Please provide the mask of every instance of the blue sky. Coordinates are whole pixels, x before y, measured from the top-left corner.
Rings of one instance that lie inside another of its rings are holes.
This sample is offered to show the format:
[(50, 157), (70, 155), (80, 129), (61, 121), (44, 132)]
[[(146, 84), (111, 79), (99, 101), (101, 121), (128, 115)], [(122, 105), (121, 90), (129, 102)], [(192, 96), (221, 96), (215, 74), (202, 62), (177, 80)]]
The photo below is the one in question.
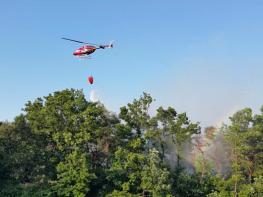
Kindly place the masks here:
[[(0, 92), (0, 120), (11, 120), (18, 115), (26, 102), (58, 90), (69, 88), (83, 89), (88, 100), (91, 89), (96, 92), (103, 103), (111, 110), (117, 112), (119, 108), (141, 95), (143, 91), (150, 93), (156, 100), (152, 108), (162, 105), (165, 107), (172, 106), (180, 112), (186, 112), (193, 121), (200, 121), (204, 127), (226, 119), (233, 112), (244, 107), (250, 107), (257, 112), (263, 103), (263, 11), (263, 2), (259, 0), (247, 1), (243, 0), (197, 1), (156, 1), (152, 0), (116, 1), (93, 1), (31, 0), (16, 1), (3, 1), (0, 5)], [(115, 47), (111, 50), (99, 50), (94, 53), (91, 60), (79, 60), (72, 56), (72, 52), (82, 45), (61, 40), (61, 36), (74, 39), (100, 43), (115, 40)], [(94, 77), (94, 86), (88, 85), (87, 78), (91, 73)]]

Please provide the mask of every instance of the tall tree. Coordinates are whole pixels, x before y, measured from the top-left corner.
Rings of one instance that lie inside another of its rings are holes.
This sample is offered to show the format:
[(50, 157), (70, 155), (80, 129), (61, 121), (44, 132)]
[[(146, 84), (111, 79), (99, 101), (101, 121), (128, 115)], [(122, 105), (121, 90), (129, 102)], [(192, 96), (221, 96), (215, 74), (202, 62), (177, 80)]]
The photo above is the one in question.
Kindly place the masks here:
[[(172, 107), (168, 107), (166, 110), (161, 107), (157, 108), (157, 116), (153, 117), (151, 121), (153, 128), (148, 130), (146, 137), (150, 139), (155, 146), (160, 150), (162, 160), (164, 159), (165, 153), (167, 149), (166, 145), (170, 139), (171, 139), (175, 147), (176, 152), (177, 156), (177, 166), (181, 165), (180, 164), (181, 157), (184, 143), (188, 141), (190, 142), (191, 137), (195, 134), (200, 134), (200, 128), (199, 123), (192, 123), (187, 116), (186, 113), (182, 113), (178, 114)], [(155, 124), (152, 123), (155, 121)]]
[(171, 179), (169, 171), (164, 167), (159, 156), (159, 152), (155, 149), (151, 149), (147, 158), (146, 164), (144, 166), (141, 174), (142, 178), (142, 181), (141, 185), (144, 191), (147, 191), (152, 194), (153, 197), (166, 197), (171, 196)]
[(235, 196), (248, 194), (247, 185), (253, 188), (253, 183), (257, 177), (262, 174), (262, 159), (263, 151), (262, 147), (263, 127), (262, 128), (263, 122), (262, 114), (253, 116), (251, 108), (246, 108), (237, 112), (230, 118), (231, 122), (230, 126), (225, 126), (224, 131), (224, 135), (230, 149), (228, 152), (232, 168), (231, 176), (224, 182), (225, 186), (225, 189), (231, 193)]
[(148, 128), (150, 119), (150, 116), (148, 112), (150, 105), (151, 104), (153, 100), (151, 96), (149, 94), (145, 93), (143, 93), (143, 97), (142, 95), (138, 100), (136, 98), (132, 103), (128, 103), (127, 106), (121, 107), (119, 117), (126, 122), (127, 125), (134, 130), (139, 137), (147, 128)]
[(144, 133), (149, 127), (150, 122), (151, 118), (148, 112), (150, 105), (153, 100), (151, 96), (147, 93), (143, 93), (143, 95), (139, 99), (135, 99), (132, 103), (127, 104), (127, 106), (121, 107), (119, 116), (122, 122), (116, 126), (115, 139), (122, 146), (117, 148), (117, 150), (115, 151), (112, 164), (108, 174), (108, 180), (113, 184), (115, 189), (120, 191), (124, 191), (131, 194), (137, 194), (142, 192), (141, 183), (141, 172), (146, 160), (145, 159), (145, 152), (144, 154), (145, 144)]
[(97, 167), (103, 163), (99, 156), (103, 148), (104, 144), (103, 140), (105, 141), (104, 135), (107, 131), (111, 122), (109, 116), (103, 106), (97, 103), (88, 103), (85, 99), (83, 92), (78, 90), (69, 89), (49, 95), (43, 99), (39, 98), (32, 103), (30, 101), (26, 106), (25, 110), (27, 120), (30, 126), (35, 133), (45, 134), (49, 143), (47, 147), (50, 151), (52, 155), (49, 162), (56, 166), (56, 177), (53, 181), (56, 195), (64, 195), (63, 191), (67, 191), (72, 194), (84, 195), (85, 196), (90, 189), (90, 182), (96, 177), (95, 174)]
[(230, 179), (229, 180), (229, 184), (232, 184), (232, 191), (235, 197), (238, 196), (239, 191), (241, 186), (244, 179), (244, 175), (242, 172), (242, 168), (244, 164), (245, 159), (243, 153), (242, 155), (244, 139), (245, 134), (249, 128), (250, 124), (250, 122), (252, 119), (252, 110), (248, 108), (246, 108), (234, 114), (232, 118), (230, 116), (231, 124), (227, 129), (225, 136), (229, 143), (231, 144), (229, 154), (230, 152), (230, 158), (232, 165), (232, 175)]

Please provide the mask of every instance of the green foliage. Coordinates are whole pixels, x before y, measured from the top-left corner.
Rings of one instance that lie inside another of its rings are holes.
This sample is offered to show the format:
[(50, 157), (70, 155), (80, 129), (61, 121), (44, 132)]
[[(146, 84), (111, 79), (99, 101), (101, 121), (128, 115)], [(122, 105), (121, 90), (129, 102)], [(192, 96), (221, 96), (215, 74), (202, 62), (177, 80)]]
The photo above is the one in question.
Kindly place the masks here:
[(205, 176), (203, 176), (199, 173), (190, 174), (186, 172), (183, 168), (179, 167), (174, 172), (172, 176), (173, 177), (172, 190), (174, 195), (180, 197), (196, 197), (205, 196), (211, 193), (211, 191), (212, 191), (216, 190), (216, 186), (217, 182), (218, 182), (217, 177), (215, 177), (210, 174), (205, 174)]
[(0, 196), (12, 197), (21, 196), (22, 194), (22, 190), (21, 186), (16, 183), (12, 183), (12, 182), (6, 180), (5, 183), (1, 183), (0, 188)]
[(262, 125), (263, 121), (262, 115), (256, 115), (253, 117), (251, 109), (247, 108), (239, 111), (230, 118), (232, 124), (224, 129), (224, 135), (229, 144), (230, 149), (228, 152), (232, 168), (232, 172), (230, 177), (224, 182), (225, 184), (223, 191), (228, 191), (231, 195), (238, 196), (249, 196), (250, 191), (253, 186), (253, 178), (259, 175), (262, 175), (262, 158), (263, 150), (262, 145), (263, 133), (263, 129)]
[(111, 194), (107, 194), (106, 197), (125, 197), (123, 196), (128, 197), (138, 197), (138, 195), (132, 194), (126, 191), (120, 191), (114, 190)]
[(144, 154), (141, 153), (131, 152), (129, 150), (121, 148), (117, 148), (119, 149), (115, 152), (114, 162), (109, 170), (108, 180), (115, 186), (114, 188), (133, 193), (137, 193), (140, 191), (141, 175), (142, 168), (145, 162), (145, 158)]
[(158, 151), (155, 149), (151, 149), (147, 158), (147, 161), (145, 166), (144, 166), (141, 174), (142, 178), (141, 186), (143, 190), (151, 192), (153, 197), (166, 196), (170, 195), (171, 193), (171, 185), (170, 174), (168, 170), (161, 165), (161, 160), (159, 157)]
[[(245, 184), (241, 186), (238, 192), (238, 196), (241, 197), (261, 197), (263, 194), (263, 177), (261, 176), (257, 177), (259, 178), (254, 178), (254, 180), (252, 184)], [(225, 188), (221, 188), (220, 190), (213, 192), (208, 195), (208, 197), (230, 197), (235, 196), (235, 193), (232, 191), (228, 189), (228, 183), (221, 180), (220, 186), (221, 184), (225, 185)]]
[(9, 182), (7, 182), (3, 185), (1, 185), (0, 196), (7, 197), (48, 197), (53, 197), (52, 192), (49, 188), (48, 185), (44, 185), (26, 184), (20, 184)]
[[(251, 197), (263, 196), (263, 106), (260, 114), (253, 115), (252, 110), (248, 108), (239, 111), (230, 118), (231, 123), (222, 128), (221, 136), (225, 139), (221, 145), (224, 149), (228, 157), (231, 170), (228, 174), (212, 174), (213, 164), (203, 151), (202, 158), (194, 160), (200, 165), (190, 173), (182, 167), (186, 161), (183, 156), (185, 144), (192, 142), (193, 137), (200, 133), (200, 127), (198, 123), (191, 122), (185, 113), (179, 113), (172, 107), (165, 108), (159, 107), (153, 117), (148, 113), (150, 106), (154, 99), (146, 93), (120, 109), (120, 113), (115, 115), (106, 110), (102, 103), (89, 103), (81, 90), (66, 89), (25, 104), (24, 114), (17, 116), (13, 122), (0, 122), (0, 196), (42, 197), (47, 196), (85, 196), (132, 197), (145, 195), (154, 197), (171, 196), (193, 197), (206, 196), (212, 197), (221, 196), (246, 196)], [(170, 167), (167, 162), (173, 152), (176, 152), (177, 160), (170, 161)]]
[(126, 108), (126, 106), (120, 108), (120, 112), (119, 117), (125, 121), (130, 128), (134, 129), (137, 133), (139, 135), (141, 135), (142, 132), (146, 130), (149, 125), (150, 117), (148, 113), (149, 107), (153, 100), (151, 96), (149, 94), (145, 93), (142, 94), (144, 95), (139, 98), (141, 99), (136, 100), (136, 99), (131, 103), (128, 104)]
[(167, 145), (169, 140), (171, 140), (175, 146), (175, 150), (177, 155), (177, 165), (178, 165), (182, 155), (182, 151), (184, 143), (191, 141), (191, 137), (195, 134), (200, 134), (200, 127), (198, 123), (191, 123), (189, 119), (185, 113), (178, 114), (171, 106), (166, 110), (161, 107), (157, 108), (157, 115), (151, 119), (150, 123), (150, 127), (144, 136), (151, 141), (155, 147), (157, 147), (161, 154), (162, 162), (165, 157), (165, 153), (169, 152)]
[(57, 166), (57, 180), (53, 188), (58, 196), (82, 196), (84, 197), (86, 193), (90, 190), (89, 185), (89, 184), (92, 180), (92, 179), (96, 178), (94, 174), (93, 173), (89, 173), (89, 169), (90, 167), (88, 165), (87, 156), (76, 151), (74, 151), (68, 155), (67, 156), (64, 162), (60, 162)]

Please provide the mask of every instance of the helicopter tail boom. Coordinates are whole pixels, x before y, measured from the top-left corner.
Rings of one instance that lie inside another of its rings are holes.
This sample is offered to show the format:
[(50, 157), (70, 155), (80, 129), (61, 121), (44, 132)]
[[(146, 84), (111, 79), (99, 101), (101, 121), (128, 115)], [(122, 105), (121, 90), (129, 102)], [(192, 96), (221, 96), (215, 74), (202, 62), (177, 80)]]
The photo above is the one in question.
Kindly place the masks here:
[(108, 48), (113, 48), (113, 41), (112, 41), (107, 45), (99, 45), (99, 48), (103, 49)]

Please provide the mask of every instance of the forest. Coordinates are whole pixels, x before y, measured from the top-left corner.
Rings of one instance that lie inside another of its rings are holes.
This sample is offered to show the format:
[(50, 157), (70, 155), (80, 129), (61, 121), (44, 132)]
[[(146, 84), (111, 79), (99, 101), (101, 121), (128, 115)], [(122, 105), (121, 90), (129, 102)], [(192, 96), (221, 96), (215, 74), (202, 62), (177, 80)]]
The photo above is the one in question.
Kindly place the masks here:
[(219, 128), (212, 127), (201, 128), (200, 123), (191, 121), (186, 113), (178, 111), (172, 107), (164, 108), (160, 105), (153, 114), (148, 112), (154, 100), (150, 94), (144, 93), (126, 105), (121, 107), (118, 114), (110, 111), (100, 102), (91, 102), (86, 99), (82, 90), (66, 89), (27, 102), (23, 108), (23, 113), (15, 117), (13, 121), (0, 121), (0, 197), (34, 197), (51, 196), (86, 197), (136, 197), (140, 196), (153, 197), (263, 197), (263, 107), (259, 106), (259, 113), (255, 114), (250, 108), (241, 109), (231, 116), (228, 124), (224, 124)]

